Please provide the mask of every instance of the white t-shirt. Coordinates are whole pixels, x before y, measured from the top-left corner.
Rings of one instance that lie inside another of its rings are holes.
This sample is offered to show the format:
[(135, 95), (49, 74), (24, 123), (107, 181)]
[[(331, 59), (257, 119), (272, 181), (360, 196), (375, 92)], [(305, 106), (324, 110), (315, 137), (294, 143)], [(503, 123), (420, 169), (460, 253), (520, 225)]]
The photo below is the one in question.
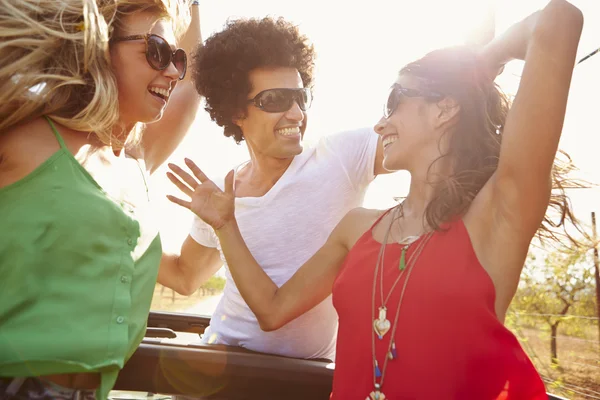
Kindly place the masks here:
[[(374, 164), (377, 146), (377, 136), (372, 129), (362, 129), (326, 136), (313, 147), (305, 148), (301, 154), (295, 157), (284, 174), (264, 196), (235, 198), (235, 216), (245, 242), (258, 263), (278, 286), (282, 286), (326, 241), (332, 230), (349, 210), (361, 206), (369, 183), (374, 179)], [(329, 297), (314, 308), (276, 331), (268, 332), (262, 331), (254, 315), (241, 296), (228, 269), (217, 237), (211, 227), (196, 216), (190, 234), (197, 242), (205, 246), (218, 248), (226, 269), (226, 284), (223, 296), (212, 317), (210, 325), (203, 336), (203, 343), (239, 346), (255, 351), (301, 358), (323, 358), (334, 359), (338, 317)], [(223, 179), (215, 184), (223, 188)]]

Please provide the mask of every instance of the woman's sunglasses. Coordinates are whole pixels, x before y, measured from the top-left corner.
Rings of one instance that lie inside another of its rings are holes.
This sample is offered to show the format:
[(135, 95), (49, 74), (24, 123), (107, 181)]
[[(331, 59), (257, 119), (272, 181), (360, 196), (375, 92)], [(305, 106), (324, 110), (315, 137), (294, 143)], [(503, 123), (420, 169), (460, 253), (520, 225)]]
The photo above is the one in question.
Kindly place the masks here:
[(415, 89), (406, 88), (397, 83), (395, 83), (390, 89), (388, 97), (386, 102), (384, 106), (384, 116), (386, 119), (390, 117), (398, 107), (401, 102), (403, 97), (422, 97), (427, 98), (431, 100), (437, 101), (441, 100), (445, 96), (440, 93), (431, 91), (423, 91)]
[(110, 42), (115, 42), (139, 40), (145, 40), (146, 46), (146, 58), (149, 65), (154, 69), (160, 71), (164, 71), (172, 62), (179, 73), (179, 80), (181, 80), (185, 77), (187, 68), (187, 56), (184, 50), (179, 48), (174, 51), (173, 52), (168, 42), (160, 36), (155, 34), (145, 34), (143, 35), (134, 35), (122, 37), (112, 38)]
[(258, 108), (269, 113), (275, 113), (286, 112), (292, 107), (294, 102), (296, 102), (301, 110), (305, 111), (310, 107), (312, 99), (310, 89), (306, 88), (274, 88), (262, 91), (256, 95), (253, 99), (249, 99), (247, 103), (252, 103)]

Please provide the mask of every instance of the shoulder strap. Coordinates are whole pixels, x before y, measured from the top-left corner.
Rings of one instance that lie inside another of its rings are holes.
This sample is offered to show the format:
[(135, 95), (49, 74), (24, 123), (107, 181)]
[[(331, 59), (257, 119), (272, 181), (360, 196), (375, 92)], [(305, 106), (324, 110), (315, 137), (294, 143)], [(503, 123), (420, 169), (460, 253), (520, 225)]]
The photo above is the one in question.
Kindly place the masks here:
[(44, 116), (44, 117), (48, 122), (59, 144), (61, 148), (66, 149), (67, 149), (67, 147), (62, 137), (56, 128), (53, 122), (48, 116)]
[(380, 216), (377, 219), (372, 225), (369, 230), (370, 231), (389, 213), (393, 211), (397, 206), (395, 206), (387, 210)]

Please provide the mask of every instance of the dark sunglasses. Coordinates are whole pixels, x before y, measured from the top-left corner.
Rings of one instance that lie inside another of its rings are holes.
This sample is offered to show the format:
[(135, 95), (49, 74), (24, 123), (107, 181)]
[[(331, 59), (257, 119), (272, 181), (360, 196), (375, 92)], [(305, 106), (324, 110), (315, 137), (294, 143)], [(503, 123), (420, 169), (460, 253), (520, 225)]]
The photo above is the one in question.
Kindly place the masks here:
[(258, 108), (269, 113), (287, 112), (292, 106), (295, 101), (302, 111), (306, 111), (311, 105), (312, 98), (310, 89), (306, 88), (274, 88), (262, 91), (256, 95), (253, 99), (249, 99), (247, 103), (252, 103)]
[(115, 42), (139, 40), (145, 40), (146, 46), (146, 58), (149, 65), (154, 69), (160, 71), (164, 71), (172, 62), (179, 73), (179, 80), (181, 80), (185, 77), (187, 68), (187, 56), (184, 50), (179, 48), (174, 51), (173, 52), (168, 42), (160, 36), (155, 34), (145, 34), (143, 35), (134, 35), (122, 37), (112, 38), (110, 42)]
[(390, 89), (388, 97), (386, 102), (384, 106), (384, 116), (386, 119), (390, 117), (398, 107), (401, 102), (403, 97), (423, 97), (431, 100), (438, 101), (443, 99), (444, 95), (440, 93), (431, 91), (422, 91), (422, 90), (406, 88), (395, 82)]

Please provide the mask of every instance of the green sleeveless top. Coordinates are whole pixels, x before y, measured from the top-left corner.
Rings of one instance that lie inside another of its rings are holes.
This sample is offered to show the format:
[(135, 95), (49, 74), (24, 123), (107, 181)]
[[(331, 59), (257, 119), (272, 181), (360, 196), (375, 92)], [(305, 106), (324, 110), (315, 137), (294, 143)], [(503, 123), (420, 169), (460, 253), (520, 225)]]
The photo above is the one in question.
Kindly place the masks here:
[(0, 189), (0, 214), (1, 218), (0, 241), (0, 377), (21, 377), (68, 373), (101, 372), (101, 385), (97, 392), (98, 399), (104, 399), (115, 383), (118, 373), (143, 338), (162, 251), (157, 229), (141, 227), (137, 219), (143, 213), (150, 213), (149, 207), (130, 207), (126, 200), (110, 198), (70, 152), (52, 122), (48, 120), (60, 145), (59, 150), (24, 179)]

